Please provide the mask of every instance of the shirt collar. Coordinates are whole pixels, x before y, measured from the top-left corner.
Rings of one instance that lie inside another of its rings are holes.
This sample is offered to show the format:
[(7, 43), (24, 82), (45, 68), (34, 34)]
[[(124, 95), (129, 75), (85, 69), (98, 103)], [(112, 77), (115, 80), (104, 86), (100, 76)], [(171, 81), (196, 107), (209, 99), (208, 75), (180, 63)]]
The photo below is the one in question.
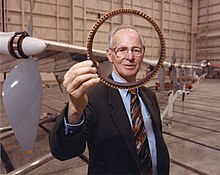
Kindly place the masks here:
[[(114, 81), (122, 83), (125, 83), (125, 81), (120, 78), (113, 70), (112, 72), (112, 77)], [(123, 98), (126, 98), (128, 94), (128, 89), (118, 89), (120, 93)]]
[[(125, 81), (120, 78), (113, 70), (112, 72), (112, 76), (113, 80), (117, 82), (124, 83)], [(123, 98), (126, 98), (129, 93), (128, 94), (128, 89), (118, 89), (120, 93)], [(137, 91), (139, 95), (139, 87), (137, 90)]]

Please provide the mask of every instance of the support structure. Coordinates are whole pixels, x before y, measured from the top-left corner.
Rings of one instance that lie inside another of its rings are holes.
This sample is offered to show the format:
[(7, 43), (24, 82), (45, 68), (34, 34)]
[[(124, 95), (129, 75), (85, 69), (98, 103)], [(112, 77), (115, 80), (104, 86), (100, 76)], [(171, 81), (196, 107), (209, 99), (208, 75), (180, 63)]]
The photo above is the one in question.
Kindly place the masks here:
[(174, 91), (172, 90), (168, 92), (168, 103), (166, 107), (161, 114), (161, 120), (163, 120), (165, 116), (167, 116), (169, 121), (168, 125), (171, 126), (172, 123), (173, 113), (174, 104), (176, 100), (179, 95), (182, 95), (182, 101), (184, 101), (185, 95), (187, 95), (191, 92), (187, 91), (186, 92), (185, 86), (184, 84), (183, 89), (184, 90), (177, 90), (174, 94)]

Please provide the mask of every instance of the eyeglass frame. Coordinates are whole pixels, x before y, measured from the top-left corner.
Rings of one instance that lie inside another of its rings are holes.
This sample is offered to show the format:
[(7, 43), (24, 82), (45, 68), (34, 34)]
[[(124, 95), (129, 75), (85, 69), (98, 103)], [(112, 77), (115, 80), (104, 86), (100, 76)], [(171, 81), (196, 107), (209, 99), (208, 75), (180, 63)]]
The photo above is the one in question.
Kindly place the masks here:
[[(124, 56), (121, 57), (117, 55), (118, 51), (116, 51), (117, 46), (113, 47), (115, 48), (109, 48), (110, 50), (114, 52), (117, 58), (121, 58), (125, 56), (127, 54), (128, 54), (129, 49), (130, 50), (127, 46), (123, 46), (118, 48), (119, 49), (125, 47), (123, 48), (127, 47), (127, 50)], [(142, 50), (142, 54), (138, 56), (133, 54), (133, 50), (134, 48), (138, 48), (138, 46), (133, 46), (131, 50), (133, 55), (134, 56), (139, 57), (144, 55), (145, 51), (145, 45), (144, 47), (141, 43), (139, 46), (141, 47), (139, 48), (144, 50)]]

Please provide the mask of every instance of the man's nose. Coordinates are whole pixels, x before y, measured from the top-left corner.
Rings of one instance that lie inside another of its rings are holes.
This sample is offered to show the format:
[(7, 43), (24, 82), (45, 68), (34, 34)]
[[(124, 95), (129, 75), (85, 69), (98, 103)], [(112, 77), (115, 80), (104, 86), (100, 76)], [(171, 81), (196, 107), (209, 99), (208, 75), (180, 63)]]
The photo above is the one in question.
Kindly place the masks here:
[(131, 60), (133, 60), (134, 59), (133, 54), (133, 52), (129, 49), (126, 55), (126, 59)]

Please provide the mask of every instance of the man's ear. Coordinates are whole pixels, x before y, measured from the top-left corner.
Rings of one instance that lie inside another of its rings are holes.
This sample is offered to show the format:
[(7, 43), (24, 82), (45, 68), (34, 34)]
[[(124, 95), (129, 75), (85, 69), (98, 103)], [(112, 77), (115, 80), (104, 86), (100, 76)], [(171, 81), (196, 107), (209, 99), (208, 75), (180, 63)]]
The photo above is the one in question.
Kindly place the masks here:
[(110, 49), (106, 49), (106, 54), (108, 58), (109, 62), (111, 62), (112, 64), (113, 60), (112, 59), (113, 55), (112, 51)]

